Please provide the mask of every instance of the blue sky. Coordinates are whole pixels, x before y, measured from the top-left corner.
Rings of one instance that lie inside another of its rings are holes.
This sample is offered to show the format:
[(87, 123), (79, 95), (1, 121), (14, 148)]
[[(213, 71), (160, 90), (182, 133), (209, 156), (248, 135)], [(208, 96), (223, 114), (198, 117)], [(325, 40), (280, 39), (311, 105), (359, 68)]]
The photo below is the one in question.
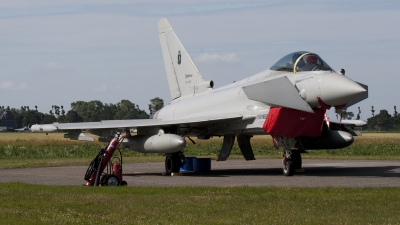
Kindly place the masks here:
[(42, 112), (48, 112), (54, 104), (70, 109), (70, 102), (99, 100), (105, 103), (116, 103), (123, 99), (128, 99), (147, 111), (150, 98), (161, 97), (167, 103), (170, 99), (158, 36), (157, 23), (160, 18), (167, 18), (206, 80), (213, 80), (217, 88), (267, 69), (284, 55), (294, 51), (305, 50), (317, 53), (335, 70), (344, 68), (348, 77), (359, 82), (369, 85), (369, 98), (349, 109), (355, 113), (360, 106), (363, 120), (371, 116), (371, 105), (377, 110), (386, 109), (392, 114), (394, 105), (400, 107), (399, 92), (400, 78), (397, 67), (400, 57), (400, 1), (313, 1), (189, 1), (104, 1), (45, 1), (10, 1), (0, 4), (0, 105), (18, 108), (22, 105), (33, 107), (37, 105)]

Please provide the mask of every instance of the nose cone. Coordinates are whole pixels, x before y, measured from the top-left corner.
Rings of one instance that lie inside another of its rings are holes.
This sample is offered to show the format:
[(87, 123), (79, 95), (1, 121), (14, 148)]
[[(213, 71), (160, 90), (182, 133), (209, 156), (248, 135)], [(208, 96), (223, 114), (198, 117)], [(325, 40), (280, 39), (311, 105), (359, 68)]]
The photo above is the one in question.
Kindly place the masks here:
[(321, 98), (322, 102), (328, 105), (335, 106), (342, 105), (357, 97), (366, 91), (362, 86), (350, 79), (340, 74), (332, 73), (325, 76), (321, 78), (320, 84)]

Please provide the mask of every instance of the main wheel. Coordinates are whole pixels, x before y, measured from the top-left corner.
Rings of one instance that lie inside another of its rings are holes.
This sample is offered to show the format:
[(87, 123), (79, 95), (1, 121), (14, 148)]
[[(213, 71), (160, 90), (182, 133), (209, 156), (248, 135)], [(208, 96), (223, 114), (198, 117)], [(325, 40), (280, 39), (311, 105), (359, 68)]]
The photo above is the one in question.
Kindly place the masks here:
[(294, 165), (294, 169), (301, 169), (302, 167), (302, 158), (300, 152), (297, 150), (292, 150), (291, 153), (291, 160), (292, 160)]
[(180, 171), (180, 169), (181, 165), (182, 165), (180, 156), (177, 154), (174, 154), (166, 156), (165, 165), (165, 169), (167, 174), (176, 173)]
[(117, 176), (113, 175), (109, 175), (106, 179), (105, 185), (106, 184), (108, 186), (118, 186), (119, 184), (119, 180)]
[(292, 176), (294, 174), (294, 170), (295, 170), (293, 161), (285, 159), (283, 161), (283, 175), (286, 176)]

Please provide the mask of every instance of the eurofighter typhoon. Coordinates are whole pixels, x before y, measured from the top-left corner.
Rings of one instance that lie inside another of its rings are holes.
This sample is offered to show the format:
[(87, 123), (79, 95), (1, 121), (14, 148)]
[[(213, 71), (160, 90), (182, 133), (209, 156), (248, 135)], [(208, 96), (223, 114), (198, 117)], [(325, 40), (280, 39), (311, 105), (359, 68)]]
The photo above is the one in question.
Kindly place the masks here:
[[(121, 141), (127, 148), (144, 153), (162, 153), (166, 154), (165, 167), (167, 173), (178, 172), (185, 161), (183, 151), (186, 145), (186, 138), (208, 139), (214, 136), (223, 137), (223, 143), (218, 158), (220, 162), (228, 158), (235, 140), (236, 139), (245, 160), (255, 160), (251, 144), (251, 137), (255, 135), (272, 135), (276, 147), (283, 148), (283, 175), (290, 176), (302, 166), (301, 154), (308, 149), (332, 149), (343, 148), (352, 144), (357, 133), (349, 127), (367, 125), (362, 121), (343, 121), (339, 123), (330, 122), (326, 119), (326, 110), (332, 107), (338, 109), (352, 105), (368, 97), (368, 87), (334, 71), (319, 55), (306, 51), (299, 51), (284, 56), (267, 70), (219, 88), (213, 88), (214, 84), (212, 80), (205, 80), (197, 68), (167, 20), (162, 18), (158, 24), (159, 35), (171, 98), (171, 102), (155, 114), (152, 119), (126, 120), (111, 120), (95, 122), (46, 124), (31, 126), (31, 132), (52, 132), (62, 130), (68, 132), (64, 137), (76, 140), (94, 141), (93, 137), (85, 136), (81, 130), (86, 130), (95, 135), (99, 136), (99, 140), (109, 140), (110, 135), (120, 132), (127, 133)], [(129, 132), (133, 129), (138, 130), (135, 135)]]

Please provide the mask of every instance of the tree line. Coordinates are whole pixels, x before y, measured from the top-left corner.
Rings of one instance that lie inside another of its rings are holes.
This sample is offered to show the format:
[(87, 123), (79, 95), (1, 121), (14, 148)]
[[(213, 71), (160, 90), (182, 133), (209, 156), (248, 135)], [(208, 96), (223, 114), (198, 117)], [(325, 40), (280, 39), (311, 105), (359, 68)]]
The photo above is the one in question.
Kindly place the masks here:
[(368, 123), (366, 128), (370, 130), (385, 131), (400, 131), (400, 118), (397, 114), (397, 112), (395, 112), (392, 116), (387, 110), (383, 109), (385, 110), (380, 110), (379, 114), (373, 116), (369, 118), (368, 117), (367, 123)]
[(37, 106), (31, 108), (28, 106), (22, 106), (19, 108), (13, 108), (0, 106), (0, 108), (10, 110), (15, 118), (17, 127), (23, 127), (35, 124), (50, 124), (56, 122), (62, 123), (83, 122), (94, 122), (104, 120), (142, 119), (149, 119), (153, 114), (164, 106), (163, 100), (157, 97), (150, 100), (148, 107), (150, 114), (138, 107), (140, 106), (128, 100), (122, 100), (116, 104), (110, 103), (105, 103), (105, 104), (98, 100), (88, 101), (90, 102), (82, 101), (78, 101), (71, 103), (71, 109), (66, 112), (63, 106), (53, 105), (51, 109), (48, 113), (40, 112)]
[[(363, 130), (382, 131), (400, 131), (400, 118), (397, 111), (396, 106), (394, 106), (394, 111), (391, 115), (387, 109), (380, 110), (379, 114), (375, 114), (375, 110), (373, 105), (371, 109), (371, 110), (372, 117), (368, 118), (367, 121), (367, 126), (363, 128)], [(345, 110), (344, 110), (339, 113), (337, 113), (337, 117), (342, 117), (342, 119), (346, 119), (350, 120), (354, 119), (359, 120), (361, 112), (360, 107), (358, 107), (358, 112), (356, 116), (353, 112), (349, 112)]]

